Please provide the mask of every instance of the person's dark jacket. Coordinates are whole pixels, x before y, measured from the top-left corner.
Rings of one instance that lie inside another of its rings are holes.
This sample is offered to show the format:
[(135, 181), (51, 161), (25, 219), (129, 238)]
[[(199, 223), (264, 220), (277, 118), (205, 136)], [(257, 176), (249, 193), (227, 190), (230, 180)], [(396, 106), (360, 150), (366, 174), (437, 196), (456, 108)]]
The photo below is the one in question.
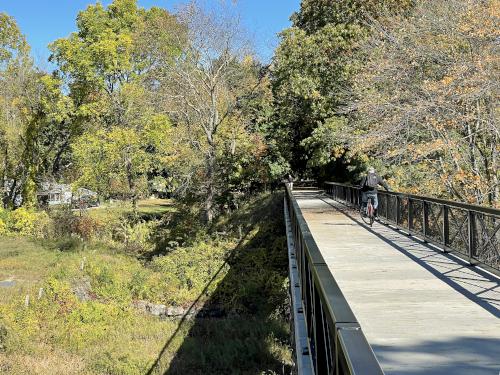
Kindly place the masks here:
[[(377, 192), (377, 187), (378, 185), (382, 185), (386, 190), (389, 190), (389, 187), (386, 181), (379, 176), (375, 173), (369, 173), (365, 176), (364, 176), (362, 180), (360, 185), (362, 189), (363, 192)], [(376, 181), (375, 187), (371, 187), (367, 185), (367, 181), (370, 177), (371, 178), (375, 181)]]

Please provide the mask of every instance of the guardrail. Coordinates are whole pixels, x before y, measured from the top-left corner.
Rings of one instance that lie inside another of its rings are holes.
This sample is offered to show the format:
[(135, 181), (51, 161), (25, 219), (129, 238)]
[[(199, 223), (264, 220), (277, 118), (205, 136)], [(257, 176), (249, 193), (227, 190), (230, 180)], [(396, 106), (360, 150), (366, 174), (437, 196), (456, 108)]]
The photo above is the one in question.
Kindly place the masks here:
[(286, 186), (286, 200), (295, 247), (296, 266), (298, 271), (304, 317), (306, 322), (309, 350), (315, 375), (331, 374), (344, 375), (381, 375), (383, 372), (358, 322), (324, 260), (313, 238), (299, 207), (288, 186)]
[[(440, 199), (396, 192), (378, 191), (378, 217), (405, 231), (439, 247), (446, 252), (450, 252), (467, 261), (472, 265), (478, 265), (496, 275), (500, 275), (500, 210), (481, 206), (467, 204)], [(359, 208), (361, 203), (360, 187), (339, 183), (325, 182), (325, 191), (335, 199), (353, 207)]]
[(295, 187), (317, 187), (317, 181), (315, 180), (296, 180), (293, 182), (294, 186)]

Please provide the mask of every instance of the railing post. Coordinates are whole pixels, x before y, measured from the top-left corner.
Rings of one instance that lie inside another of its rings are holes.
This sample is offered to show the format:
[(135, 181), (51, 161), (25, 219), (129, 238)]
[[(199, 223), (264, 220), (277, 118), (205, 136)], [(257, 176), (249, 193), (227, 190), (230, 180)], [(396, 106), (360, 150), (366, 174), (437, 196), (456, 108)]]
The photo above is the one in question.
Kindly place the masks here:
[(325, 332), (324, 328), (324, 319), (320, 296), (316, 288), (314, 288), (314, 328), (315, 344), (314, 342), (315, 350), (316, 363), (315, 372), (317, 374), (328, 374), (328, 364), (326, 348)]
[(442, 233), (443, 241), (443, 246), (446, 248), (449, 244), (449, 210), (448, 206), (444, 205), (442, 206), (443, 214), (443, 235)]
[(426, 201), (424, 201), (426, 200), (422, 201), (423, 209), (423, 220), (422, 227), (424, 240), (426, 240), (428, 235), (428, 218), (429, 214), (428, 209), (428, 205)]
[(473, 264), (474, 253), (475, 245), (475, 215), (473, 211), (469, 210), (468, 211), (468, 243), (468, 250), (469, 264)]
[(385, 206), (385, 216), (386, 220), (390, 221), (389, 220), (389, 215), (388, 217), (389, 207), (389, 200), (390, 196), (389, 194), (385, 194), (386, 199)]
[(408, 234), (412, 234), (411, 233), (413, 227), (412, 222), (413, 218), (412, 211), (412, 201), (408, 196), (407, 201), (407, 207), (408, 211), (407, 215), (408, 225)]
[(400, 199), (399, 195), (396, 195), (396, 216), (395, 220), (396, 226), (399, 226), (400, 208)]

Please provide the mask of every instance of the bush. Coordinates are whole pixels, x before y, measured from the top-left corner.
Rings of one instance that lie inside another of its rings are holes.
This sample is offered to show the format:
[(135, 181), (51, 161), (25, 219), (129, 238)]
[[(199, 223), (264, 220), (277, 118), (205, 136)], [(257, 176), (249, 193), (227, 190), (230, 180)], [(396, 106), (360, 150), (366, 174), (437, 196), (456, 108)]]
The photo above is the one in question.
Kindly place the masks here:
[(7, 212), (7, 222), (5, 223), (5, 231), (14, 234), (43, 238), (49, 237), (52, 231), (52, 222), (46, 212), (39, 212), (22, 207), (13, 211)]
[(97, 232), (98, 232), (100, 227), (100, 223), (95, 219), (89, 216), (78, 216), (74, 218), (73, 224), (71, 229), (73, 234), (75, 234), (87, 241), (94, 237)]
[(61, 209), (58, 209), (51, 212), (51, 217), (56, 229), (55, 230), (55, 237), (67, 239), (69, 237), (77, 236), (84, 240), (88, 241), (96, 236), (102, 230), (102, 225), (99, 220), (88, 215), (78, 216), (68, 208)]
[(7, 227), (4, 221), (0, 217), (0, 236), (7, 234)]

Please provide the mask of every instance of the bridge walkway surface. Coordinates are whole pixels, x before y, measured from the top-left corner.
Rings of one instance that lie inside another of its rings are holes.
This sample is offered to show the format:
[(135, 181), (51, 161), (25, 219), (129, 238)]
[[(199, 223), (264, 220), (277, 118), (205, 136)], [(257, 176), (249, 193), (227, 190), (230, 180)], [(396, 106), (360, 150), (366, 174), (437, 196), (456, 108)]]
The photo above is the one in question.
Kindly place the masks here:
[(314, 238), (327, 264), (359, 322), (385, 374), (425, 375), (500, 375), (500, 285), (497, 278), (421, 241), (402, 232), (377, 222), (371, 228), (362, 222), (357, 212), (333, 200), (318, 190), (298, 190), (293, 193)]

